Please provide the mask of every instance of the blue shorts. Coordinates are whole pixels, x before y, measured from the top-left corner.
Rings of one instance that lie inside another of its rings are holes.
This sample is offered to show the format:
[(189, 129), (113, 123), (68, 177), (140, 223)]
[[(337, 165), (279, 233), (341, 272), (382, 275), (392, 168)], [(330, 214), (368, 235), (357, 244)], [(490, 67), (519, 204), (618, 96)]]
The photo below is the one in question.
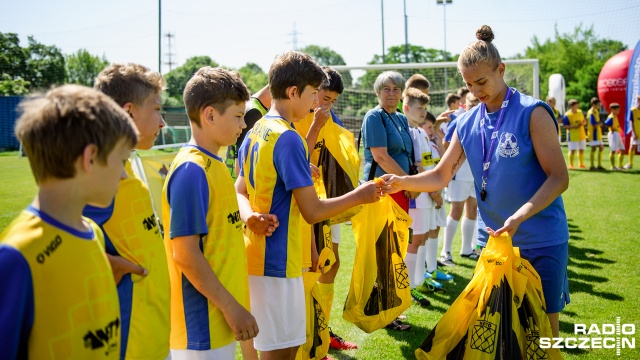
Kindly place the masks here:
[(566, 304), (570, 303), (567, 272), (568, 258), (568, 242), (562, 244), (553, 246), (531, 249), (520, 249), (520, 254), (522, 258), (528, 260), (541, 277), (542, 286), (546, 304), (547, 313), (557, 313), (563, 310)]

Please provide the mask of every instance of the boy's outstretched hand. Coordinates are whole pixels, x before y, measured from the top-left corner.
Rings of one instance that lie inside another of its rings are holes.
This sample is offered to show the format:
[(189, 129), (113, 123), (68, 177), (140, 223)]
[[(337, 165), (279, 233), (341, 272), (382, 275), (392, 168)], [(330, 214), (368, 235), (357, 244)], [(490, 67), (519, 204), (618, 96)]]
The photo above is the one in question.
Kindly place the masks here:
[(382, 175), (381, 179), (385, 181), (386, 185), (382, 187), (383, 194), (392, 194), (397, 192), (403, 190), (402, 183), (404, 177), (391, 174)]
[(255, 337), (259, 331), (257, 323), (253, 315), (242, 306), (236, 302), (228, 307), (223, 313), (226, 320), (234, 334), (237, 341), (244, 341), (249, 340)]
[(378, 201), (384, 194), (382, 189), (384, 185), (384, 181), (378, 180), (380, 181), (369, 181), (357, 187), (354, 191), (357, 193), (361, 203), (372, 203)]
[(279, 222), (277, 216), (273, 214), (263, 214), (255, 212), (247, 219), (246, 226), (254, 233), (260, 235), (271, 236), (276, 229), (279, 225)]

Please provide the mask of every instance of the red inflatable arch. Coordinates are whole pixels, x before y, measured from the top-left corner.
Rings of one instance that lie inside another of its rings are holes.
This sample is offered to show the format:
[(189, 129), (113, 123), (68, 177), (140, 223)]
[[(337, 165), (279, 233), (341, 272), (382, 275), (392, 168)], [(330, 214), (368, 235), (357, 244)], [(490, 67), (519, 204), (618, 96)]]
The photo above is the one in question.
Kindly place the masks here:
[(625, 50), (615, 55), (608, 60), (603, 67), (599, 75), (597, 90), (598, 96), (608, 114), (609, 110), (609, 105), (614, 102), (620, 104), (621, 109), (618, 118), (620, 126), (622, 131), (621, 135), (625, 142), (626, 149), (629, 149), (630, 137), (625, 137), (625, 123), (627, 111), (626, 106), (627, 79), (630, 60), (633, 54), (634, 50)]

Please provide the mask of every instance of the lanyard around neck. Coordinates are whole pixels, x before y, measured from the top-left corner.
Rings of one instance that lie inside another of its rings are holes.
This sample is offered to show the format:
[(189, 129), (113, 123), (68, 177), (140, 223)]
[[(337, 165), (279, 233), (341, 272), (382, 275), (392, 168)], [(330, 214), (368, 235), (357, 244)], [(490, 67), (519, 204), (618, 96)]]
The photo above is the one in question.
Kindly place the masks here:
[(499, 131), (502, 125), (508, 104), (511, 97), (515, 90), (508, 88), (501, 106), (496, 125), (491, 135), (491, 140), (489, 149), (486, 151), (485, 129), (486, 109), (486, 104), (481, 104), (480, 111), (480, 127), (483, 161), (481, 191), (481, 200), (485, 201), (487, 193), (486, 190), (486, 183), (488, 176), (489, 169), (496, 141), (497, 141)]

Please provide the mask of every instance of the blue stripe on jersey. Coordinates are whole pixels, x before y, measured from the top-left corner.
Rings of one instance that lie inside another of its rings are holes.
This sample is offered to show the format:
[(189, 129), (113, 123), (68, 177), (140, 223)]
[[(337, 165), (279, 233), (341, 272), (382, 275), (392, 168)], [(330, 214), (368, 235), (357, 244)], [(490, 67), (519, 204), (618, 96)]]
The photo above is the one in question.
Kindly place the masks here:
[(31, 270), (26, 260), (20, 251), (10, 246), (0, 245), (0, 275), (0, 289), (2, 289), (0, 300), (0, 344), (2, 355), (9, 359), (28, 359), (28, 340), (34, 321), (34, 294)]
[[(131, 274), (125, 274), (117, 285), (117, 289), (120, 309), (121, 333), (121, 358), (125, 359), (128, 342), (128, 337), (130, 329), (133, 297), (133, 283), (131, 279)], [(112, 217), (113, 213), (115, 201), (112, 201), (110, 205), (106, 208), (95, 207), (90, 205), (84, 206), (83, 215), (92, 219), (100, 228), (103, 231), (105, 244), (105, 252), (110, 255), (115, 256), (121, 256), (115, 247), (108, 234), (102, 226)]]
[(131, 274), (125, 274), (117, 286), (120, 309), (121, 335), (121, 359), (125, 358), (128, 343), (128, 339), (131, 321), (132, 304), (133, 296), (133, 283), (131, 279)]
[(175, 168), (167, 184), (166, 197), (171, 209), (171, 215), (170, 224), (168, 224), (170, 237), (172, 239), (178, 237), (207, 234), (209, 230), (207, 223), (206, 216), (209, 204), (209, 186), (204, 169), (195, 163), (186, 161)]
[(40, 210), (35, 208), (30, 204), (26, 209), (26, 210), (41, 218), (45, 222), (64, 231), (69, 233), (74, 236), (84, 239), (88, 240), (92, 240), (95, 236), (92, 228), (90, 226), (88, 231), (84, 231), (78, 230), (73, 228), (58, 221), (46, 213)]
[(278, 177), (275, 185), (273, 200), (270, 213), (277, 214), (280, 225), (273, 234), (265, 239), (265, 255), (264, 276), (281, 277), (286, 277), (286, 269), (288, 256), (288, 245), (290, 208), (293, 194), (291, 191), (287, 192), (283, 183), (282, 179)]
[(182, 291), (185, 320), (187, 335), (187, 349), (192, 350), (209, 350), (210, 346), (209, 325), (208, 302), (207, 298), (198, 291), (183, 274), (182, 277)]

